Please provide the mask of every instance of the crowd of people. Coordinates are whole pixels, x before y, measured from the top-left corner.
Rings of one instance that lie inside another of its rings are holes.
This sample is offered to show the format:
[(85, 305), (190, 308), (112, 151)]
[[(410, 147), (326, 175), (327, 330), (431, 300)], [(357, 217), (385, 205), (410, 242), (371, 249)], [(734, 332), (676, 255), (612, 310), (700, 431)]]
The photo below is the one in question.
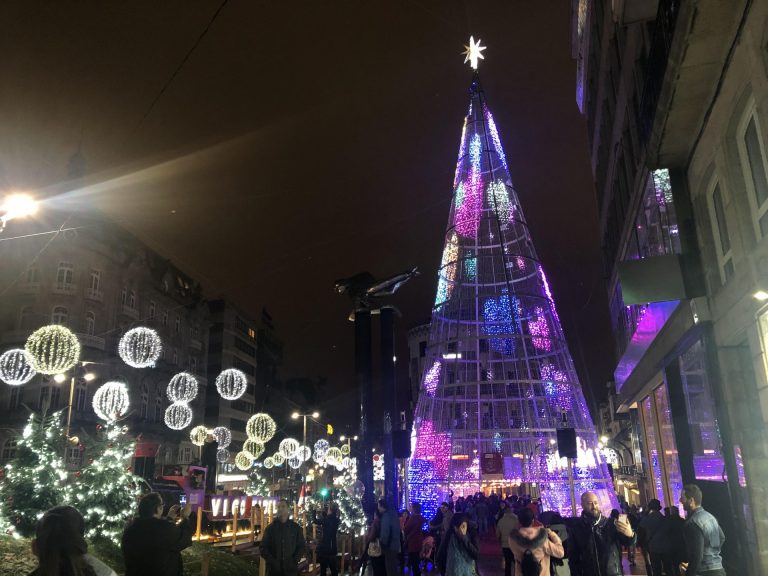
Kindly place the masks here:
[[(541, 510), (541, 502), (531, 498), (476, 495), (442, 503), (431, 521), (424, 518), (418, 502), (399, 514), (381, 499), (365, 538), (360, 570), (361, 576), (421, 576), (422, 568), (437, 569), (442, 576), (479, 576), (478, 562), (482, 539), (489, 542), (496, 538), (503, 551), (505, 576), (623, 576), (622, 555), (625, 549), (630, 563), (635, 565), (638, 546), (641, 550), (648, 576), (725, 576), (720, 552), (725, 537), (716, 518), (702, 507), (702, 495), (698, 485), (686, 485), (679, 498), (687, 517), (682, 519), (674, 506), (661, 513), (661, 502), (651, 499), (645, 512), (629, 507), (603, 515), (596, 495), (588, 491), (581, 496), (582, 514), (576, 518), (563, 518), (559, 513)], [(140, 500), (137, 517), (125, 528), (122, 540), (126, 576), (183, 576), (182, 550), (191, 545), (194, 528), (190, 518), (191, 506), (171, 506), (164, 515), (165, 505), (159, 493), (149, 493)], [(70, 506), (52, 508), (41, 517), (32, 546), (39, 563), (34, 576), (115, 576), (113, 569), (88, 554), (83, 516)], [(289, 502), (280, 499), (275, 520), (264, 528), (259, 550), (268, 576), (297, 576), (307, 548), (302, 527), (290, 518)], [(330, 501), (319, 516), (312, 518), (321, 528), (316, 550), (321, 576), (337, 576), (337, 534), (340, 522), (336, 505)]]

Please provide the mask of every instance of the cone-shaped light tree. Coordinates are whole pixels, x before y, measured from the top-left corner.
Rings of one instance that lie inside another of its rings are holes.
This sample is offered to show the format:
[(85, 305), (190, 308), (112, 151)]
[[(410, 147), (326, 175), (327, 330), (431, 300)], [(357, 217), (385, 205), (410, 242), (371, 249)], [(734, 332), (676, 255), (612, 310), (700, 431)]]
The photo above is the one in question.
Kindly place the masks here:
[[(611, 479), (599, 453), (597, 437), (562, 330), (556, 308), (512, 182), (498, 131), (475, 71), (470, 90), (469, 108), (464, 122), (434, 306), (414, 425), (414, 450), (409, 469), (410, 500), (421, 502), (426, 517), (431, 517), (438, 503), (451, 495), (469, 494), (494, 485), (542, 496), (545, 508), (571, 514), (567, 460), (557, 452), (556, 430), (564, 426), (576, 429), (578, 456), (574, 468), (576, 498), (582, 491), (595, 491), (605, 509), (615, 502)], [(466, 55), (475, 68), (481, 47), (472, 41)], [(482, 466), (482, 461), (495, 462), (495, 466)]]

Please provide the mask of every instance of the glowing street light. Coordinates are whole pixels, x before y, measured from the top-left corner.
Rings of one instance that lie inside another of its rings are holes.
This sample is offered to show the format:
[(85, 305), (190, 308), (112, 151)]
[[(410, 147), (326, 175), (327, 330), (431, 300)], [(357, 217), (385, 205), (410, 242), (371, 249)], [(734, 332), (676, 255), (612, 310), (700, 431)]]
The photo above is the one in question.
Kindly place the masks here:
[(13, 219), (27, 217), (33, 215), (37, 212), (38, 207), (37, 203), (30, 195), (18, 193), (6, 195), (0, 206), (0, 232), (4, 229), (8, 221)]

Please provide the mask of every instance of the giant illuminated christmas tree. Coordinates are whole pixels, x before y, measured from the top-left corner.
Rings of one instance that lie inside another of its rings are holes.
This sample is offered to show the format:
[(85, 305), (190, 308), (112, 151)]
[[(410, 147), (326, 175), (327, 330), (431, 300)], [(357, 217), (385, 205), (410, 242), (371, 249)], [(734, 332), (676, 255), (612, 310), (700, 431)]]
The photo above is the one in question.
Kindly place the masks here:
[[(597, 438), (563, 333), (544, 271), (540, 265), (509, 171), (497, 129), (475, 72), (471, 85), (469, 109), (464, 122), (453, 189), (453, 197), (440, 267), (425, 364), (414, 422), (414, 448), (409, 470), (410, 499), (421, 502), (426, 516), (430, 517), (438, 503), (453, 492), (456, 496), (498, 487), (540, 495), (546, 508), (571, 514), (571, 500), (567, 460), (559, 456), (556, 435), (557, 428), (575, 428), (578, 453), (573, 469), (576, 498), (582, 491), (595, 491), (605, 509), (616, 501), (608, 471), (597, 449)], [(475, 70), (482, 47), (472, 39), (466, 53)]]

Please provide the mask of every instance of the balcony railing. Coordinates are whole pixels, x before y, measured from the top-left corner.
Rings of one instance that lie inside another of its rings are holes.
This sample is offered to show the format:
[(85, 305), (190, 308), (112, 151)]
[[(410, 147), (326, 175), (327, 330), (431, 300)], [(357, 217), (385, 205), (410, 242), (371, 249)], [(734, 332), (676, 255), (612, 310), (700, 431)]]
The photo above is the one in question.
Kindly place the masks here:
[(646, 75), (639, 115), (643, 138), (646, 143), (650, 138), (656, 114), (656, 110), (664, 80), (671, 46), (680, 6), (680, 0), (660, 0), (647, 64)]
[(103, 291), (92, 288), (88, 288), (86, 295), (87, 298), (95, 301), (102, 302), (103, 300)]
[(139, 311), (136, 309), (127, 305), (122, 305), (122, 314), (130, 317), (134, 319), (138, 319), (139, 317)]
[(199, 339), (191, 338), (189, 342), (189, 347), (193, 350), (198, 352), (202, 351), (202, 343)]
[(87, 334), (79, 333), (76, 335), (82, 346), (93, 348), (101, 350), (105, 350), (105, 340), (104, 338)]
[(53, 292), (59, 294), (66, 294), (71, 295), (75, 293), (77, 289), (76, 285), (72, 283), (62, 282), (63, 283), (56, 282), (53, 287)]

